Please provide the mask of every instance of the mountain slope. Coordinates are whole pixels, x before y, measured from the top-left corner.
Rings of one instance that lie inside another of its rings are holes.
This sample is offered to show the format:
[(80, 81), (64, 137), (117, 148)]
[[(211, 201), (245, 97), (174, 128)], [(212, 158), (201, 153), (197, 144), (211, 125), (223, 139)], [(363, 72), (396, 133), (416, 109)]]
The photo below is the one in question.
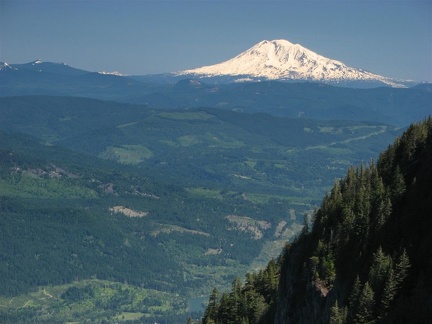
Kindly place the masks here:
[(331, 193), (324, 198), (320, 209), (316, 214), (313, 228), (310, 232), (306, 229), (296, 242), (287, 248), (283, 256), (278, 307), (275, 323), (295, 322), (300, 323), (367, 323), (424, 323), (432, 321), (432, 281), (429, 275), (432, 271), (432, 257), (430, 250), (432, 243), (432, 118), (422, 123), (411, 126), (389, 149), (382, 153), (377, 165), (349, 170), (345, 179), (335, 185)]
[(341, 82), (350, 81), (377, 82), (394, 87), (403, 87), (404, 83), (362, 70), (346, 66), (344, 63), (324, 57), (298, 44), (293, 44), (286, 40), (274, 40), (270, 41), (264, 40), (246, 51), (227, 61), (214, 65), (178, 72), (177, 75), (195, 75), (203, 77), (228, 76), (240, 76), (244, 78), (261, 78), (271, 80), (310, 80), (324, 82)]
[[(413, 125), (385, 151), (381, 155), (377, 164), (372, 163), (367, 167), (363, 165), (358, 168), (350, 167), (345, 178), (336, 182), (332, 190), (323, 200), (320, 208), (314, 215), (312, 230), (306, 219), (300, 236), (291, 244), (287, 244), (277, 263), (270, 261), (266, 269), (257, 273), (247, 274), (244, 286), (238, 279), (233, 282), (231, 293), (223, 293), (220, 298), (216, 289), (211, 296), (203, 320), (203, 324), (218, 323), (339, 323), (432, 323), (432, 256), (431, 252), (432, 240), (432, 117), (421, 123)], [(279, 292), (275, 282), (279, 277)]]

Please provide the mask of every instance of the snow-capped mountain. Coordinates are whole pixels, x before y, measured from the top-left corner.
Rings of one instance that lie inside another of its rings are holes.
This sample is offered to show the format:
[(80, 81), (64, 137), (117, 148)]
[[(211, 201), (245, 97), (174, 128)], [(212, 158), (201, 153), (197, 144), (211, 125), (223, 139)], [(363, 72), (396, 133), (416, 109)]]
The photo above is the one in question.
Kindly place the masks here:
[(5, 70), (16, 70), (15, 68), (11, 67), (8, 63), (4, 62), (0, 62), (0, 71)]
[(285, 80), (304, 80), (335, 83), (359, 81), (364, 82), (379, 82), (394, 87), (404, 87), (404, 81), (396, 80), (375, 74), (356, 68), (350, 67), (339, 61), (330, 59), (320, 55), (298, 44), (294, 44), (286, 40), (274, 40), (270, 41), (264, 40), (247, 50), (233, 58), (224, 62), (218, 64), (177, 72), (176, 75), (194, 75), (200, 77), (235, 76), (239, 77), (239, 81), (250, 79)]

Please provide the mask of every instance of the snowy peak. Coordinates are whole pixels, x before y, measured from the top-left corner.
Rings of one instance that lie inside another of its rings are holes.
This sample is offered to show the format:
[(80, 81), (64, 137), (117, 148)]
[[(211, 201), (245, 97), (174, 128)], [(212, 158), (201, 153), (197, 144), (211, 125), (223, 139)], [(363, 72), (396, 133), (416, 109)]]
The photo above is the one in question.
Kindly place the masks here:
[[(338, 68), (345, 65), (343, 63), (325, 58), (305, 48), (298, 44), (294, 44), (284, 40), (276, 40), (272, 41), (262, 41), (247, 51), (242, 53), (231, 61), (244, 58), (249, 64), (249, 72), (256, 73), (257, 77), (263, 72), (267, 72), (270, 79), (283, 77), (290, 74), (294, 76), (296, 71), (299, 75), (306, 72), (315, 72), (319, 66), (327, 66), (331, 65), (332, 68)], [(314, 73), (317, 77), (319, 73)], [(255, 67), (255, 71), (251, 70)]]
[(8, 63), (4, 62), (0, 62), (0, 71), (16, 70), (15, 68), (11, 67)]
[(193, 74), (202, 77), (229, 76), (240, 76), (247, 79), (247, 78), (275, 80), (305, 80), (325, 82), (371, 81), (375, 82), (379, 82), (396, 87), (404, 86), (394, 80), (359, 69), (349, 67), (339, 61), (327, 58), (312, 51), (298, 44), (294, 44), (286, 40), (280, 39), (281, 40), (262, 41), (231, 59), (221, 63), (209, 66), (178, 72), (177, 75)]

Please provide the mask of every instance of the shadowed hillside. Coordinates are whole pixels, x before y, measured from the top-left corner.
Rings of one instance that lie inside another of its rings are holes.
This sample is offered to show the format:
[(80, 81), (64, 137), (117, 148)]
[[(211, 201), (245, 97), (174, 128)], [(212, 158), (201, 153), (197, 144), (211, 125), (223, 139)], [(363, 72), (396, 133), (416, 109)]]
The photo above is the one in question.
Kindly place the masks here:
[[(385, 151), (380, 156), (378, 162), (354, 168), (350, 167), (345, 178), (336, 182), (332, 190), (323, 200), (320, 208), (315, 212), (312, 227), (306, 222), (301, 234), (292, 244), (288, 244), (276, 264), (273, 260), (264, 271), (254, 274), (248, 274), (244, 285), (234, 280), (232, 292), (217, 298), (213, 292), (202, 323), (267, 323), (271, 322), (280, 323), (426, 323), (432, 321), (432, 281), (430, 275), (432, 271), (432, 118), (421, 123), (413, 125)], [(275, 289), (274, 278), (279, 278), (279, 289)]]

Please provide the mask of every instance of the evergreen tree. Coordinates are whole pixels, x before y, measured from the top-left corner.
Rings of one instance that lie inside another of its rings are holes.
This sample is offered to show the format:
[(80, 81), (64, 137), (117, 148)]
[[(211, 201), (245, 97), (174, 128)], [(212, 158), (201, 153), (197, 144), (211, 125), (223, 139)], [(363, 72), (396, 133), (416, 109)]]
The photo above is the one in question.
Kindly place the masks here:
[(391, 304), (394, 299), (395, 295), (397, 291), (397, 286), (395, 278), (393, 269), (391, 267), (388, 272), (381, 300), (381, 303), (379, 307), (379, 318), (381, 319), (386, 317)]
[(349, 302), (349, 310), (350, 310), (349, 314), (352, 318), (356, 312), (358, 307), (361, 290), (361, 282), (358, 276), (357, 276), (354, 282), (348, 302)]
[(266, 282), (265, 285), (267, 290), (267, 294), (266, 299), (270, 302), (275, 296), (277, 289), (278, 284), (278, 280), (276, 272), (277, 272), (277, 267), (276, 263), (274, 259), (270, 260), (266, 268), (265, 272), (266, 278), (265, 277)]
[(223, 293), (221, 297), (218, 312), (218, 319), (215, 323), (230, 323), (231, 321), (232, 316), (231, 311), (232, 309), (230, 305), (231, 301), (229, 296), (227, 293)]
[(240, 322), (242, 317), (242, 291), (241, 282), (239, 278), (235, 278), (232, 283), (232, 289), (230, 295), (230, 319), (236, 323)]
[(245, 283), (243, 289), (245, 291), (249, 291), (254, 289), (256, 280), (256, 276), (253, 274), (248, 272), (246, 275), (246, 278)]
[(405, 181), (399, 165), (397, 165), (393, 174), (391, 188), (392, 198), (395, 199), (399, 198), (401, 195), (405, 193), (406, 189)]
[(376, 230), (380, 229), (385, 223), (391, 214), (392, 210), (392, 206), (391, 201), (389, 195), (386, 191), (382, 198), (377, 202), (378, 207), (377, 208), (377, 213), (375, 225), (376, 225)]
[(336, 300), (334, 305), (331, 307), (330, 312), (329, 324), (341, 324), (345, 323), (344, 313), (343, 309), (340, 309), (338, 305), (338, 301)]
[(373, 311), (375, 303), (374, 300), (374, 293), (369, 283), (370, 282), (366, 282), (362, 290), (361, 294), (359, 298), (357, 311), (355, 315), (355, 322), (361, 324), (371, 324), (376, 322)]
[(374, 291), (378, 294), (378, 299), (385, 284), (385, 280), (390, 269), (392, 265), (391, 257), (385, 255), (382, 250), (381, 245), (377, 251), (377, 252), (373, 254), (373, 259), (370, 271), (369, 272), (369, 281)]
[(253, 324), (254, 323), (260, 323), (261, 318), (262, 318), (268, 309), (269, 306), (262, 295), (253, 290), (254, 291), (247, 291), (245, 295), (246, 295), (248, 306), (249, 323)]
[(219, 294), (218, 289), (214, 288), (210, 296), (208, 305), (205, 311), (203, 319), (203, 323), (217, 323), (219, 304)]
[(407, 277), (409, 272), (410, 267), (411, 267), (408, 255), (407, 254), (405, 249), (404, 249), (402, 254), (399, 259), (395, 269), (395, 278), (396, 284), (399, 289), (402, 285), (404, 281)]

